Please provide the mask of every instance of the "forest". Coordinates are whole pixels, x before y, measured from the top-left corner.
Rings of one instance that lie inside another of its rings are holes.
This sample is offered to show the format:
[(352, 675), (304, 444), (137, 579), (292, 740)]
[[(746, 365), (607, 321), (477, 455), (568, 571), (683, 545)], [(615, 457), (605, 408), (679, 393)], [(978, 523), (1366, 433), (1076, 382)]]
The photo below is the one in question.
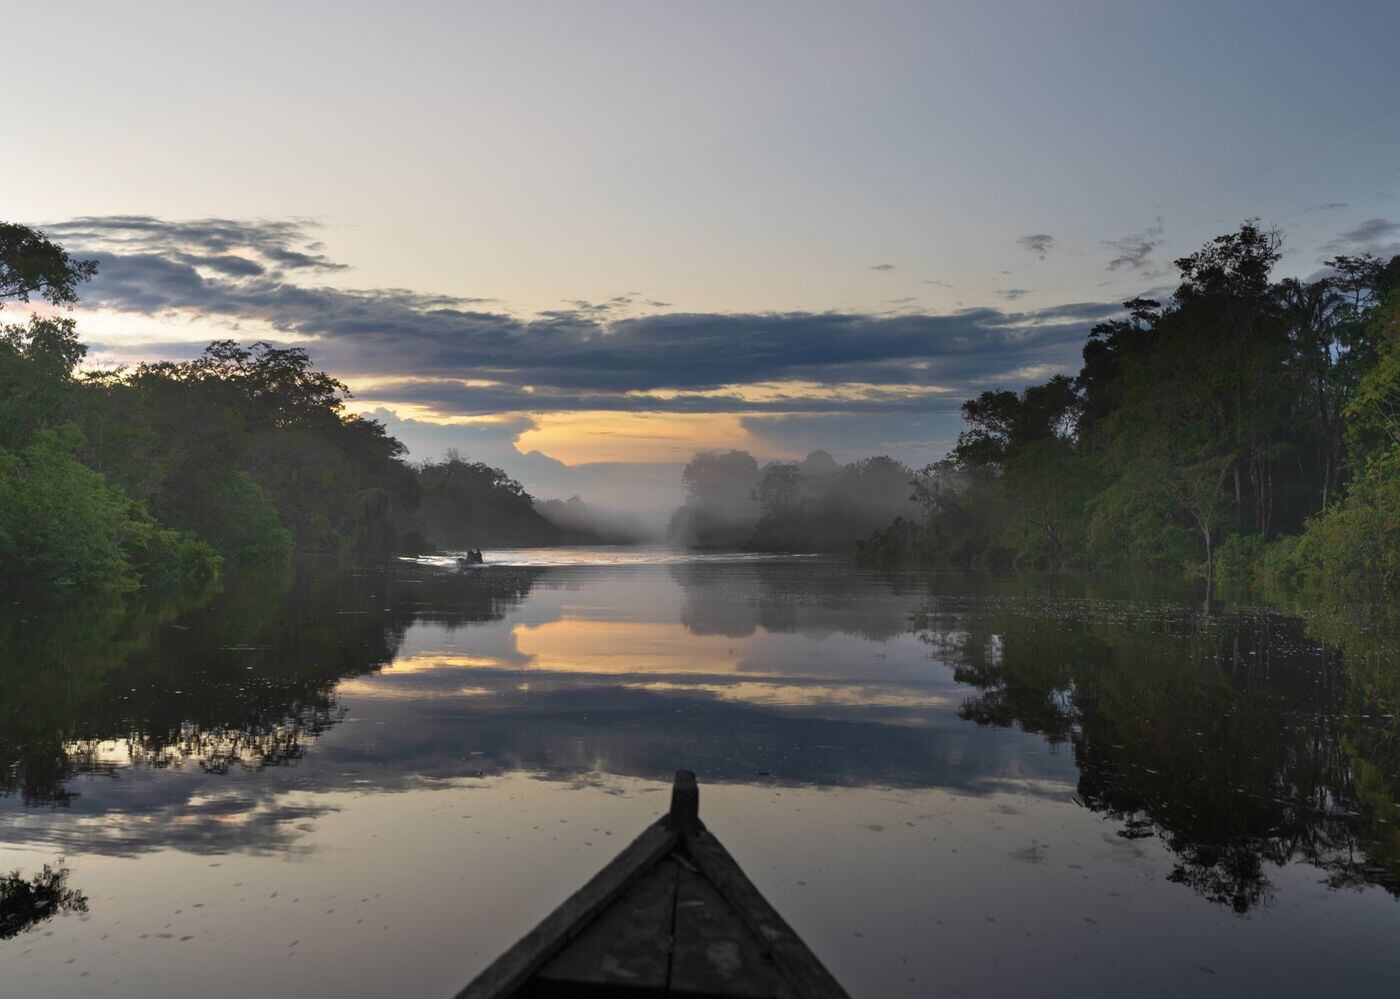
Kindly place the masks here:
[(913, 473), (886, 456), (842, 466), (820, 450), (801, 462), (759, 463), (745, 451), (697, 453), (682, 473), (686, 502), (671, 520), (670, 537), (693, 546), (779, 551), (850, 551), (866, 564), (1145, 571), (1265, 584), (1281, 590), (1304, 588), (1373, 596), (1400, 588), (1400, 257), (1336, 256), (1312, 280), (1273, 277), (1283, 243), (1279, 233), (1249, 221), (1176, 262), (1180, 283), (1167, 303), (1140, 297), (1124, 303), (1127, 316), (1094, 326), (1084, 346), (1081, 371), (1022, 389), (987, 390), (962, 405), (965, 428), (947, 457)]
[(911, 478), (914, 516), (903, 516), (859, 543), (858, 556), (868, 562), (1008, 567), (1126, 569), (1225, 577), (1270, 585), (1372, 596), (1400, 589), (1400, 257), (1336, 256), (1314, 279), (1274, 278), (1282, 236), (1251, 221), (1176, 262), (1181, 284), (1167, 303), (1141, 298), (1125, 303), (1128, 315), (1094, 327), (1083, 348), (1083, 368), (1022, 390), (987, 390), (961, 407), (966, 427), (948, 456)]
[[(356, 553), (417, 553), (438, 545), (558, 544), (564, 530), (541, 516), (529, 494), (501, 470), (451, 454), (443, 461), (408, 464), (404, 446), (375, 421), (346, 411), (347, 386), (313, 367), (303, 348), (216, 341), (192, 360), (144, 363), (131, 368), (81, 371), (86, 351), (72, 317), (35, 312), (25, 322), (0, 325), (0, 564), (31, 593), (207, 584), (226, 566), (278, 566), (298, 552), (348, 557)], [(55, 306), (71, 305), (96, 269), (26, 226), (0, 223), (0, 303), (40, 298)]]
[(698, 452), (681, 472), (685, 501), (669, 520), (668, 535), (673, 542), (700, 549), (735, 549), (787, 552), (848, 552), (861, 539), (889, 524), (893, 519), (911, 516), (915, 509), (908, 497), (911, 469), (889, 457), (877, 456), (842, 466), (826, 451), (814, 451), (799, 462), (774, 461), (762, 466), (748, 451)]
[[(854, 553), (864, 564), (1149, 571), (1368, 595), (1400, 590), (1400, 257), (1336, 256), (1313, 279), (1275, 278), (1281, 235), (1251, 220), (1176, 262), (1180, 282), (1170, 300), (1132, 299), (1124, 317), (1099, 324), (1087, 335), (1080, 372), (1023, 388), (987, 390), (962, 405), (966, 427), (947, 457), (916, 472), (883, 455), (844, 465), (824, 451), (762, 466), (746, 451), (697, 453), (681, 474), (686, 503), (670, 518), (670, 539), (695, 548)], [(439, 548), (642, 541), (628, 519), (574, 499), (538, 502), (502, 470), (457, 455), (414, 464), (380, 422), (347, 411), (347, 386), (315, 368), (303, 348), (216, 341), (193, 359), (84, 371), (85, 348), (72, 317), (49, 309), (0, 327), (0, 560), (35, 591), (206, 583), (225, 565), (282, 565), (297, 551), (333, 555), (416, 553)], [(71, 305), (96, 269), (26, 226), (0, 224), (0, 300)]]

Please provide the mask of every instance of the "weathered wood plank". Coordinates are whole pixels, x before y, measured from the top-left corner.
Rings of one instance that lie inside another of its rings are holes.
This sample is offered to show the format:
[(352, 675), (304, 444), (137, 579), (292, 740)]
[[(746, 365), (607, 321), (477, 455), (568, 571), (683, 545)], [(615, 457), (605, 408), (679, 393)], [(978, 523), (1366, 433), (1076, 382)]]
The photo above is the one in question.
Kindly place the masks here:
[(622, 893), (603, 913), (536, 972), (533, 983), (584, 983), (615, 988), (666, 990), (672, 950), (672, 927), (680, 865), (665, 857)]
[(764, 947), (713, 884), (700, 874), (682, 869), (677, 890), (675, 913), (675, 940), (671, 963), (670, 986), (672, 995), (741, 997), (745, 999), (793, 999), (797, 995), (781, 974)]
[(755, 887), (725, 848), (712, 834), (703, 829), (683, 835), (684, 846), (704, 877), (710, 881), (752, 932), (767, 948), (777, 966), (799, 994), (807, 999), (849, 999), (848, 994)]
[(609, 864), (480, 974), (458, 994), (459, 999), (493, 999), (512, 995), (535, 972), (635, 881), (673, 849), (678, 838), (663, 818), (650, 826)]
[(729, 853), (698, 821), (698, 790), (693, 773), (681, 770), (676, 776), (671, 811), (647, 829), (615, 859), (458, 994), (460, 999), (483, 999), (508, 996), (653, 995), (849, 998), (844, 990), (752, 884)]

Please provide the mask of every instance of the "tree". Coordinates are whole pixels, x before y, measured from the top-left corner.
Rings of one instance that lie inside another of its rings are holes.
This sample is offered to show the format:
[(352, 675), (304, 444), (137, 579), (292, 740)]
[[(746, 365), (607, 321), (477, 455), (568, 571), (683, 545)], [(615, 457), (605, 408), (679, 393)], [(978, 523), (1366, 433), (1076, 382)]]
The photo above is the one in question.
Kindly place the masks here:
[(1023, 449), (1051, 440), (1073, 438), (1081, 405), (1073, 380), (1064, 375), (1056, 375), (1043, 385), (1030, 385), (1019, 394), (1008, 390), (987, 391), (963, 404), (962, 413), (970, 428), (960, 435), (952, 453), (958, 462), (968, 467), (992, 467), (1002, 471)]
[(1368, 336), (1376, 361), (1362, 378), (1345, 411), (1347, 445), (1353, 472), (1342, 501), (1331, 505), (1312, 520), (1300, 537), (1286, 539), (1267, 552), (1259, 570), (1268, 582), (1297, 585), (1313, 591), (1376, 598), (1400, 592), (1400, 290), (1392, 290), (1368, 319)]
[(81, 432), (71, 423), (60, 428), (37, 430), (28, 446), (17, 454), (0, 448), (0, 560), (13, 576), (39, 591), (62, 586), (123, 591), (134, 589), (143, 578), (165, 577), (174, 580), (208, 580), (217, 572), (218, 562), (212, 551), (154, 523), (144, 509), (104, 478), (78, 461), (74, 455), (83, 442)]
[(1309, 283), (1290, 278), (1279, 283), (1279, 295), (1293, 345), (1292, 367), (1310, 404), (1312, 429), (1318, 451), (1320, 508), (1324, 509), (1339, 484), (1343, 444), (1341, 410), (1345, 403), (1347, 385), (1342, 375), (1343, 354), (1338, 336), (1347, 301), (1334, 281), (1325, 278)]
[(0, 447), (14, 449), (23, 446), (36, 430), (76, 419), (80, 405), (80, 387), (72, 373), (86, 353), (86, 347), (78, 341), (73, 319), (31, 315), (26, 324), (0, 325)]
[(1275, 464), (1286, 455), (1291, 435), (1286, 432), (1287, 397), (1281, 373), (1287, 356), (1286, 324), (1282, 322), (1269, 274), (1281, 255), (1282, 238), (1276, 230), (1264, 230), (1252, 219), (1234, 232), (1217, 237), (1199, 251), (1175, 262), (1182, 277), (1170, 313), (1158, 323), (1159, 334), (1165, 323), (1170, 357), (1159, 353), (1157, 359), (1164, 368), (1175, 359), (1183, 391), (1208, 385), (1216, 401), (1207, 434), (1227, 441), (1234, 453), (1231, 468), (1238, 526), (1249, 526), (1265, 538), (1271, 537), (1275, 507)]
[(60, 247), (47, 239), (41, 232), (20, 224), (0, 222), (0, 308), (6, 298), (27, 302), (32, 294), (37, 294), (54, 304), (70, 304), (77, 300), (76, 286), (90, 279), (97, 271), (97, 262), (92, 260), (76, 260)]
[(1044, 384), (1028, 386), (1018, 394), (1007, 390), (986, 392), (964, 404), (962, 413), (970, 428), (961, 434), (950, 459), (967, 473), (962, 485), (975, 487), (987, 511), (997, 507), (990, 499), (994, 493), (1005, 501), (1006, 518), (996, 533), (996, 545), (1009, 551), (1019, 563), (1056, 567), (1071, 563), (1083, 546), (1084, 499), (1089, 478), (1088, 465), (1076, 439), (1084, 404), (1074, 379), (1058, 374)]
[(728, 452), (705, 451), (695, 454), (682, 471), (682, 482), (686, 497), (685, 505), (672, 517), (668, 532), (673, 539), (698, 547), (739, 547), (747, 541), (760, 514), (756, 492), (761, 476), (757, 461), (746, 451), (732, 450)]
[(547, 545), (558, 544), (562, 536), (561, 529), (544, 518), (523, 485), (498, 468), (462, 458), (454, 449), (440, 462), (425, 462), (418, 467), (417, 475), (421, 498), (421, 522), (427, 537), (437, 544), (455, 548)]
[(1376, 361), (1361, 379), (1346, 411), (1348, 422), (1347, 442), (1358, 472), (1377, 476), (1400, 473), (1400, 286), (1389, 293), (1382, 305), (1369, 320), (1371, 342), (1374, 346)]
[(131, 371), (92, 379), (89, 386), (100, 404), (91, 425), (89, 460), (133, 495), (147, 502), (161, 521), (196, 533), (215, 544), (225, 556), (241, 561), (285, 558), (287, 532), (296, 548), (307, 551), (396, 550), (405, 532), (414, 528), (419, 498), (417, 475), (401, 461), (406, 449), (377, 421), (345, 412), (346, 386), (315, 367), (306, 351), (259, 342), (248, 346), (225, 340), (212, 343), (197, 359), (144, 364)]
[(1096, 446), (1094, 431), (1119, 405), (1125, 364), (1148, 351), (1153, 343), (1155, 326), (1161, 315), (1161, 303), (1151, 299), (1137, 297), (1122, 303), (1129, 316), (1096, 324), (1091, 330), (1082, 352), (1083, 365), (1075, 381), (1075, 389), (1081, 400), (1079, 430), (1086, 435), (1086, 444), (1093, 450)]

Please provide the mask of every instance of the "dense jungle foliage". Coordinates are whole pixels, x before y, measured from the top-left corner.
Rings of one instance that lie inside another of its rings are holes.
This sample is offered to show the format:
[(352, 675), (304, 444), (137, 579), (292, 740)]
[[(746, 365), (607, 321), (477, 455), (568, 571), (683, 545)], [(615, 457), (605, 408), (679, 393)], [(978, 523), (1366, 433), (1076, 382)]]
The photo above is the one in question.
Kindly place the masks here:
[(1077, 377), (1059, 376), (1020, 391), (987, 391), (962, 406), (967, 427), (946, 459), (921, 470), (912, 480), (916, 516), (902, 517), (858, 545), (867, 562), (1008, 566), (1126, 568), (1259, 578), (1262, 582), (1371, 595), (1400, 589), (1400, 260), (1337, 256), (1316, 280), (1273, 279), (1282, 241), (1278, 233), (1249, 222), (1176, 262), (1181, 284), (1167, 304), (1140, 298), (1125, 303), (1128, 315), (1092, 329)]
[[(10, 583), (34, 592), (74, 588), (128, 591), (142, 585), (205, 583), (225, 564), (283, 566), (295, 551), (327, 554), (417, 552), (436, 544), (545, 544), (557, 541), (560, 531), (537, 512), (531, 497), (502, 471), (457, 457), (416, 466), (404, 462), (405, 448), (376, 421), (346, 411), (347, 387), (313, 367), (306, 350), (218, 340), (193, 360), (145, 363), (130, 369), (80, 371), (87, 350), (71, 317), (34, 312), (26, 322), (0, 325), (0, 562)], [(69, 305), (95, 269), (25, 226), (0, 224), (0, 302), (39, 296), (54, 305)]]

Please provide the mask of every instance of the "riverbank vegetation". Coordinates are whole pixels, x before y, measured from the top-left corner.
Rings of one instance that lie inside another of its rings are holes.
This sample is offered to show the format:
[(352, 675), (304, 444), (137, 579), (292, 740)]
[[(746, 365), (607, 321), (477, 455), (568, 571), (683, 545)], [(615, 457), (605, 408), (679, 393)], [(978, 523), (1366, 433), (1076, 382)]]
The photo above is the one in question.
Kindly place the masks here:
[(1167, 303), (1141, 298), (1126, 303), (1127, 317), (1095, 326), (1085, 345), (1080, 372), (1016, 391), (987, 391), (962, 406), (967, 427), (946, 459), (921, 470), (911, 481), (917, 515), (898, 519), (859, 543), (859, 556), (867, 562), (1058, 568), (1109, 568), (1258, 577), (1268, 582), (1374, 593), (1400, 589), (1400, 258), (1337, 257), (1314, 280), (1274, 279), (1281, 237), (1250, 222), (1176, 262), (1181, 284)]
[[(23, 322), (0, 325), (0, 561), (10, 582), (32, 593), (100, 589), (121, 591), (169, 583), (185, 587), (209, 582), (226, 563), (249, 566), (285, 564), (294, 552), (326, 554), (417, 552), (436, 544), (556, 544), (562, 532), (538, 513), (525, 489), (499, 470), (452, 455), (445, 462), (406, 463), (404, 446), (377, 421), (346, 411), (347, 386), (313, 367), (306, 350), (217, 340), (191, 360), (144, 363), (132, 368), (82, 371), (87, 350), (71, 317), (34, 312)], [(71, 304), (96, 265), (75, 259), (33, 229), (0, 224), (0, 302), (40, 297), (56, 307)]]
[[(855, 551), (867, 563), (1146, 571), (1256, 580), (1272, 585), (1371, 594), (1400, 591), (1400, 257), (1337, 256), (1318, 277), (1276, 279), (1282, 237), (1250, 221), (1176, 262), (1180, 283), (1166, 303), (1142, 297), (1126, 302), (1126, 314), (1090, 331), (1079, 371), (1017, 390), (988, 390), (962, 405), (966, 428), (947, 457), (916, 472), (885, 456), (842, 465), (825, 452), (763, 466), (743, 451), (698, 453), (682, 472), (686, 501), (670, 520), (670, 538), (692, 547), (778, 551)], [(347, 410), (347, 386), (316, 368), (303, 348), (216, 341), (195, 358), (89, 371), (75, 321), (49, 307), (0, 328), (0, 563), (32, 592), (206, 585), (226, 566), (284, 565), (297, 551), (340, 557), (456, 547), (638, 541), (626, 520), (574, 500), (539, 503), (502, 470), (456, 455), (415, 465), (381, 423)], [(4, 223), (0, 228), (0, 300), (70, 305), (96, 269), (29, 228)]]

